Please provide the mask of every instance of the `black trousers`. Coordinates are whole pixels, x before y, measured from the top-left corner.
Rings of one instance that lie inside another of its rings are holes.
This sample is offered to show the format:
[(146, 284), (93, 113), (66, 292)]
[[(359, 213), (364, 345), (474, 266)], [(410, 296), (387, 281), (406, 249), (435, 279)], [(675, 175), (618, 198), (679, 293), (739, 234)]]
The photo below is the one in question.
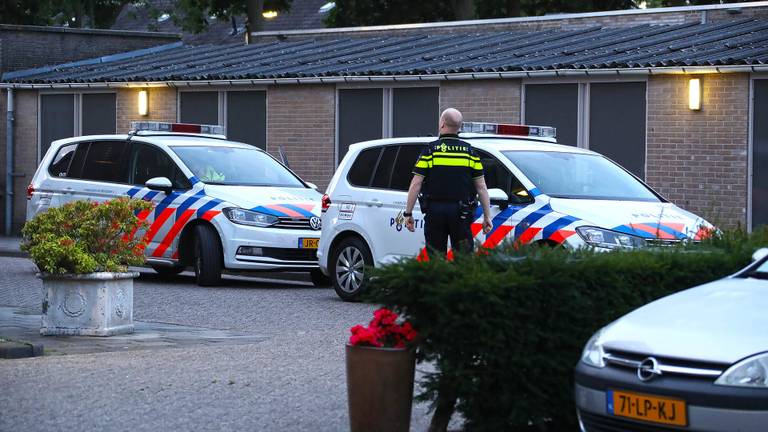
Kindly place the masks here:
[(465, 211), (462, 219), (462, 206), (457, 202), (430, 201), (425, 221), (424, 233), (428, 251), (434, 253), (440, 254), (441, 257), (445, 257), (447, 250), (447, 241), (450, 236), (453, 252), (471, 252), (474, 246), (471, 227), (473, 212)]

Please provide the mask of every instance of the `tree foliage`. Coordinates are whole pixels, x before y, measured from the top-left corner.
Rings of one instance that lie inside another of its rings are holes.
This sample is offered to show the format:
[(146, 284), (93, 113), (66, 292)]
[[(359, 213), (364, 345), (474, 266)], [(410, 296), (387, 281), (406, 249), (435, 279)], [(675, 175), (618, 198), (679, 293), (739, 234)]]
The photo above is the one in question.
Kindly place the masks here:
[(64, 26), (76, 28), (110, 28), (121, 9), (121, 8), (131, 0), (4, 0), (0, 2), (0, 22), (6, 24), (53, 26)]
[(292, 0), (177, 0), (174, 7), (158, 8), (151, 5), (151, 1), (144, 0), (156, 11), (169, 14), (177, 25), (186, 31), (197, 33), (204, 31), (208, 26), (208, 17), (216, 17), (217, 19), (230, 20), (234, 17), (246, 15), (247, 19), (246, 25), (248, 32), (261, 31), (263, 19), (262, 15), (263, 11), (289, 11)]

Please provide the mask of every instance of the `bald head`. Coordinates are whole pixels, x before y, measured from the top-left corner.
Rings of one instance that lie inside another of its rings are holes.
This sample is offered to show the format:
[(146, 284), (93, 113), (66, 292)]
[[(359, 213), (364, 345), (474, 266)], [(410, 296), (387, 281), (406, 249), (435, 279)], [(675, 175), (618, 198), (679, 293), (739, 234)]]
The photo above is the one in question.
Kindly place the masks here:
[(463, 118), (461, 112), (454, 108), (448, 108), (442, 112), (440, 119), (440, 134), (456, 134), (460, 129), (462, 124)]

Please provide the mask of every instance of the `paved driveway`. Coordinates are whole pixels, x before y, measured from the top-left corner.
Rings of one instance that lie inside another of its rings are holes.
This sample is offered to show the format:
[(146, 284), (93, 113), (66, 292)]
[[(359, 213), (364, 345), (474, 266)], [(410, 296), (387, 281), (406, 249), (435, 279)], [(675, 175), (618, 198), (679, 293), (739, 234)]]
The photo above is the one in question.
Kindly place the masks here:
[[(208, 328), (251, 337), (247, 343), (216, 343), (206, 339), (171, 348), (162, 344), (144, 349), (80, 354), (54, 355), (30, 359), (0, 361), (0, 431), (109, 430), (143, 431), (208, 430), (278, 431), (340, 431), (348, 429), (344, 352), (349, 326), (369, 321), (375, 305), (342, 303), (331, 289), (315, 289), (308, 282), (227, 277), (224, 287), (206, 288), (194, 286), (191, 275), (183, 275), (172, 281), (164, 281), (148, 270), (135, 283), (134, 320)], [(0, 260), (0, 304), (38, 314), (41, 296), (34, 266), (27, 259), (6, 257)], [(426, 431), (429, 420), (426, 404), (414, 404), (412, 430)]]

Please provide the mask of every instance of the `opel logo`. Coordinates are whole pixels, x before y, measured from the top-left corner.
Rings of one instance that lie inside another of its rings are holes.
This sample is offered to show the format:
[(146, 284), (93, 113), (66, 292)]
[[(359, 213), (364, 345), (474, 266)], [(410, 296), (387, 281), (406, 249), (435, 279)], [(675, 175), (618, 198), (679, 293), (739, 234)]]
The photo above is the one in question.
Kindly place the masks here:
[(320, 218), (316, 216), (312, 216), (309, 220), (310, 225), (313, 230), (320, 230), (321, 228), (322, 223), (321, 218)]
[(640, 380), (645, 382), (650, 380), (657, 376), (662, 375), (662, 371), (659, 368), (658, 361), (652, 357), (648, 357), (642, 361), (638, 367), (637, 371), (637, 375)]

